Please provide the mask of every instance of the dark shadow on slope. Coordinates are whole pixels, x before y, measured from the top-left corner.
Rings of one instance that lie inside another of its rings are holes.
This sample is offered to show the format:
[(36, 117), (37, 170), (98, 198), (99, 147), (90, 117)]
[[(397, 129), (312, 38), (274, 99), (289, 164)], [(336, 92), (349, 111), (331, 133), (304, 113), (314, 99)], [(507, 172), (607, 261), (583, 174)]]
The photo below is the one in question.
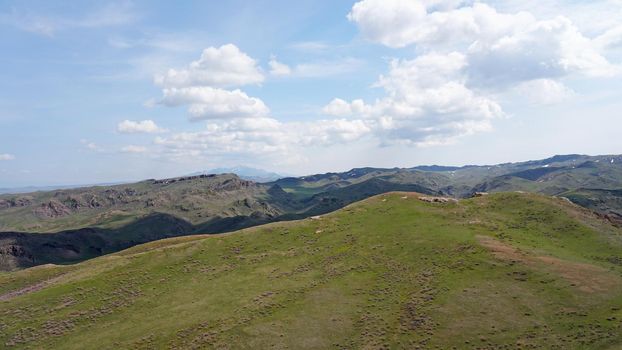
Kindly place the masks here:
[(532, 181), (535, 181), (546, 175), (559, 170), (566, 169), (568, 168), (564, 167), (542, 167), (540, 168), (530, 169), (512, 173), (505, 175), (506, 176), (512, 176), (521, 178)]
[(38, 233), (6, 232), (0, 233), (0, 270), (9, 270), (50, 263), (63, 264), (76, 262), (128, 248), (135, 245), (159, 239), (189, 234), (193, 232), (193, 225), (172, 215), (161, 213), (154, 213), (117, 229), (105, 229), (94, 227), (63, 231), (56, 233)]

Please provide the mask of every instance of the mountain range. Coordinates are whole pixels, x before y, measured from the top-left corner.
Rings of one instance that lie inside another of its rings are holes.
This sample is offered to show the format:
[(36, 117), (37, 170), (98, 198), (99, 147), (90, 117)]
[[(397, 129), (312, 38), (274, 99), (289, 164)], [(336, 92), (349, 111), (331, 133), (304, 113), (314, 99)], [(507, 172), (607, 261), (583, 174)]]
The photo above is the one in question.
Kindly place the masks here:
[(468, 198), (480, 192), (530, 192), (563, 198), (588, 209), (615, 224), (622, 224), (622, 155), (591, 156), (581, 155), (559, 155), (547, 159), (494, 165), (453, 167), (441, 166), (420, 166), (409, 168), (357, 168), (346, 172), (282, 178), (269, 182), (257, 182), (243, 179), (234, 174), (203, 174), (166, 179), (151, 179), (131, 184), (65, 189), (41, 192), (0, 195), (0, 269), (9, 270), (49, 263), (71, 263), (122, 250), (135, 245), (164, 238), (202, 233), (221, 233), (271, 222), (299, 219), (324, 214), (371, 196), (392, 191), (404, 191), (458, 198)]

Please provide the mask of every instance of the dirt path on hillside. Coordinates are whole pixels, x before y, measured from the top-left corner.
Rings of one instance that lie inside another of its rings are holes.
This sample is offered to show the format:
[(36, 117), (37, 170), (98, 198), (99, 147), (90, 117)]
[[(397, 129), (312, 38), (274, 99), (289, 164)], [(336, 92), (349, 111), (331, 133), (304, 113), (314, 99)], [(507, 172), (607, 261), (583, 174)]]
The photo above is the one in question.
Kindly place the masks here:
[(63, 275), (62, 275), (40, 282), (30, 285), (20, 289), (5, 293), (0, 295), (0, 302), (7, 301), (19, 296), (26, 294), (32, 293), (40, 290), (58, 281)]

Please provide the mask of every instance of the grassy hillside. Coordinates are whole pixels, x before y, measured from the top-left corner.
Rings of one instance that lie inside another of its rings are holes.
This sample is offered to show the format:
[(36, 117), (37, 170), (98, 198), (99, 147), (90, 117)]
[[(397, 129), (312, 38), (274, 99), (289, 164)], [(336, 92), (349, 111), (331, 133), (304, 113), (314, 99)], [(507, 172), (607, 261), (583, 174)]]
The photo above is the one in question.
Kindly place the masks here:
[(373, 197), (317, 219), (269, 224), (229, 234), (210, 236), (193, 236), (157, 241), (71, 266), (44, 266), (0, 275), (0, 346), (11, 348), (78, 349), (217, 348), (370, 348), (510, 349), (517, 348), (566, 349), (619, 349), (622, 342), (622, 231), (566, 201), (532, 194), (498, 194), (447, 203), (427, 203), (411, 193), (394, 193)]

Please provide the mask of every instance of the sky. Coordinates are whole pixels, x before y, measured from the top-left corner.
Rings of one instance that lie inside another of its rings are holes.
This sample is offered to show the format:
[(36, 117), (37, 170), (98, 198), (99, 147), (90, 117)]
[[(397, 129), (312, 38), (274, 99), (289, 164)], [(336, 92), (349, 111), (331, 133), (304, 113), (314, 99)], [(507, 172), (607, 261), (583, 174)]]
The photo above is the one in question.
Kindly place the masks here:
[(408, 167), (424, 164), (488, 164), (544, 158), (557, 154), (622, 154), (622, 0), (480, 1), (443, 0), (281, 1), (54, 1), (0, 1), (0, 187), (9, 187), (103, 183), (178, 176), (206, 169), (244, 165), (282, 173), (301, 175), (346, 170), (356, 167)]

